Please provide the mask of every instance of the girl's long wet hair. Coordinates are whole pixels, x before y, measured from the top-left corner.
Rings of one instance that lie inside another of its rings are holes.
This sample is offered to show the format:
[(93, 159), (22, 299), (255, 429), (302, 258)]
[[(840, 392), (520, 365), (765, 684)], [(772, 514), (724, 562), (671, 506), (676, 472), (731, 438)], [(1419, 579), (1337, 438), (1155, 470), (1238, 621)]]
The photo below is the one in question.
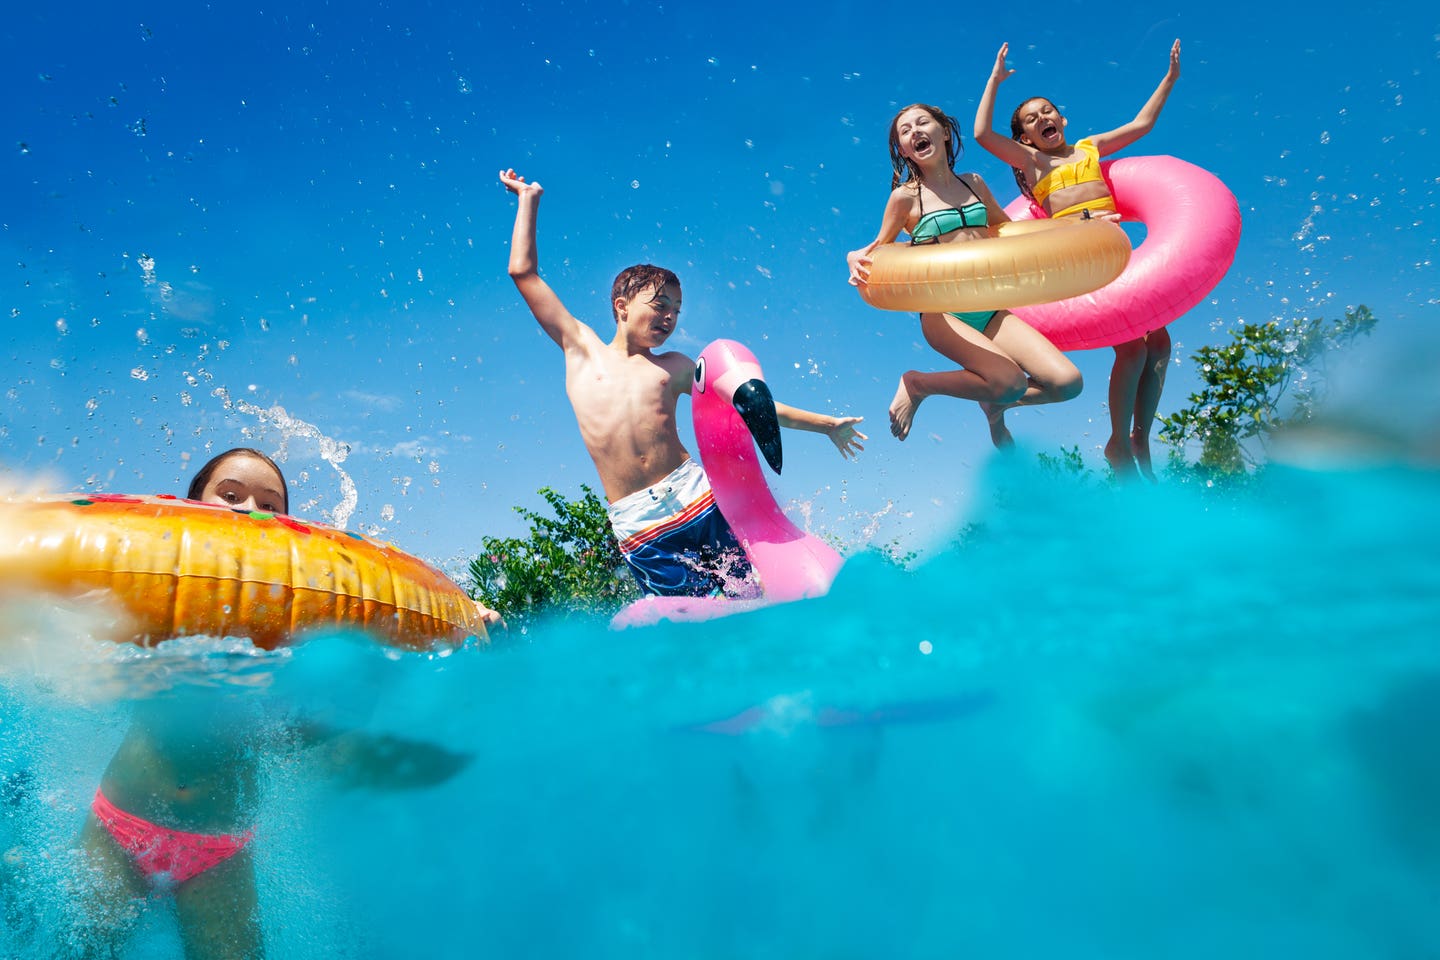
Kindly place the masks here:
[[(1036, 100), (1043, 100), (1053, 106), (1053, 102), (1044, 97), (1031, 97), (1021, 101), (1012, 114), (1011, 121), (1012, 139), (1019, 142), (1024, 134), (1021, 119), (1023, 109), (1027, 104)], [(1018, 167), (1011, 167), (1016, 182), (1023, 195), (1038, 206), (1040, 205), (1033, 195), (1032, 188), (1028, 181), (1022, 168)]]
[(260, 460), (273, 469), (280, 480), (281, 492), (283, 497), (282, 512), (288, 514), (288, 485), (280, 468), (271, 457), (258, 450), (251, 448), (232, 448), (213, 457), (195, 474), (188, 489), (187, 498), (191, 500), (201, 500), (205, 488), (216, 469), (224, 462), (232, 457), (243, 456)]
[(914, 180), (918, 183), (923, 178), (918, 170), (901, 153), (897, 129), (898, 121), (903, 114), (913, 109), (919, 108), (929, 113), (934, 120), (947, 130), (946, 151), (948, 165), (953, 174), (955, 162), (963, 152), (963, 140), (958, 123), (954, 118), (935, 106), (922, 103), (914, 103), (901, 109), (891, 121), (889, 137), (889, 148), (892, 165), (892, 190), (902, 183)]

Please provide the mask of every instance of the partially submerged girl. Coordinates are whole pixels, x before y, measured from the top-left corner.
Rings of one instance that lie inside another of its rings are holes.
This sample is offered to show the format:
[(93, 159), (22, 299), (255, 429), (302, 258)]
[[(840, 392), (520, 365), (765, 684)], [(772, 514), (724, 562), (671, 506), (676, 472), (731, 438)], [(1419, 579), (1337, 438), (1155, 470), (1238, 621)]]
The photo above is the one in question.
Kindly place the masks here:
[[(263, 755), (324, 745), (327, 770), (352, 784), (391, 789), (429, 786), (453, 776), (469, 758), (432, 745), (334, 728), (304, 717), (287, 717), (284, 723), (256, 724), (253, 709), (210, 688), (199, 688), (177, 696), (139, 699), (124, 739), (104, 771), (78, 842), (86, 867), (71, 945), (81, 955), (115, 954), (132, 934), (145, 900), (160, 893), (172, 896), (187, 957), (261, 957), (264, 952), (257, 898), (250, 819), (256, 806)], [(189, 488), (188, 498), (244, 511), (288, 512), (288, 489), (278, 466), (260, 451), (240, 447), (221, 454), (202, 467)]]

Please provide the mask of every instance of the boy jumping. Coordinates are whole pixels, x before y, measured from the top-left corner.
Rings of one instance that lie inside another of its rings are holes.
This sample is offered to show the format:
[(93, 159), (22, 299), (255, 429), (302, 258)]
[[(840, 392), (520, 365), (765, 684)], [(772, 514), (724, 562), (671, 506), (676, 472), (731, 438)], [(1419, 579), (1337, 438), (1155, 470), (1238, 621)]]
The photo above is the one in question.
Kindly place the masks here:
[[(537, 215), (543, 188), (508, 169), (499, 174), (500, 181), (519, 198), (508, 271), (539, 325), (565, 352), (566, 390), (587, 450), (595, 463), (609, 506), (610, 521), (624, 557), (640, 586), (649, 594), (702, 596), (729, 591), (750, 572), (743, 550), (715, 504), (704, 471), (681, 444), (676, 427), (677, 399), (692, 390), (694, 361), (677, 351), (655, 353), (676, 329), (681, 306), (680, 283), (673, 272), (653, 265), (630, 266), (615, 278), (610, 299), (617, 330), (609, 343), (571, 314), (539, 274), (536, 243)], [(824, 416), (776, 402), (775, 407), (781, 426), (826, 434), (847, 459), (859, 453), (867, 437), (855, 428), (862, 418)]]

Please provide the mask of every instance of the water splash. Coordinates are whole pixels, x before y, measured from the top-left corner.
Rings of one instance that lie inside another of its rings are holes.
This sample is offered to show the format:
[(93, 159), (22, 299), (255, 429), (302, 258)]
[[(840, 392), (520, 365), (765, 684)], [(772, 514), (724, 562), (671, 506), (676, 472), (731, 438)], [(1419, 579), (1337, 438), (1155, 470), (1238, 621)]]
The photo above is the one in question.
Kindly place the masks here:
[(350, 444), (328, 437), (315, 425), (291, 415), (278, 403), (267, 408), (244, 400), (231, 397), (228, 389), (222, 386), (214, 389), (210, 395), (219, 399), (226, 410), (233, 410), (255, 418), (260, 424), (275, 429), (280, 435), (280, 446), (275, 458), (282, 463), (288, 458), (290, 441), (296, 438), (316, 441), (320, 456), (337, 474), (341, 490), (340, 502), (332, 509), (321, 511), (325, 521), (338, 528), (345, 529), (358, 504), (358, 491), (353, 479), (342, 466), (351, 452)]

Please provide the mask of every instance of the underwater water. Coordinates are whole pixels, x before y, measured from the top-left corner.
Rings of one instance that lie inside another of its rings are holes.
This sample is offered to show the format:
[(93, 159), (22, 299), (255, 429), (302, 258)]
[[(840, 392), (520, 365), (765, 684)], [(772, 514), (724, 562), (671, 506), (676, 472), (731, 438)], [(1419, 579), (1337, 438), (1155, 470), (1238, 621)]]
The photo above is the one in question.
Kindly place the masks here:
[[(264, 774), (252, 804), (260, 906), (268, 954), (278, 957), (498, 956), (611, 957), (1211, 957), (1222, 954), (1353, 958), (1433, 956), (1440, 938), (1440, 649), (1440, 564), (1435, 471), (1381, 466), (1341, 473), (1275, 466), (1253, 488), (1227, 493), (1179, 483), (1127, 490), (1003, 466), (987, 474), (988, 496), (952, 546), (910, 571), (869, 553), (851, 557), (828, 597), (714, 621), (612, 632), (602, 624), (555, 624), (499, 645), (436, 657), (392, 653), (357, 638), (325, 636), (271, 655), (216, 641), (171, 642), (149, 652), (77, 640), (74, 613), (15, 598), (7, 602), (0, 666), (0, 848), (5, 854), (3, 957), (61, 953), (76, 909), (74, 839), (101, 772), (137, 708), (256, 725), (251, 755)], [(387, 792), (324, 774), (312, 751), (272, 751), (263, 728), (297, 712), (466, 754), (464, 767), (437, 786)], [(152, 897), (125, 957), (180, 955), (168, 898)]]

